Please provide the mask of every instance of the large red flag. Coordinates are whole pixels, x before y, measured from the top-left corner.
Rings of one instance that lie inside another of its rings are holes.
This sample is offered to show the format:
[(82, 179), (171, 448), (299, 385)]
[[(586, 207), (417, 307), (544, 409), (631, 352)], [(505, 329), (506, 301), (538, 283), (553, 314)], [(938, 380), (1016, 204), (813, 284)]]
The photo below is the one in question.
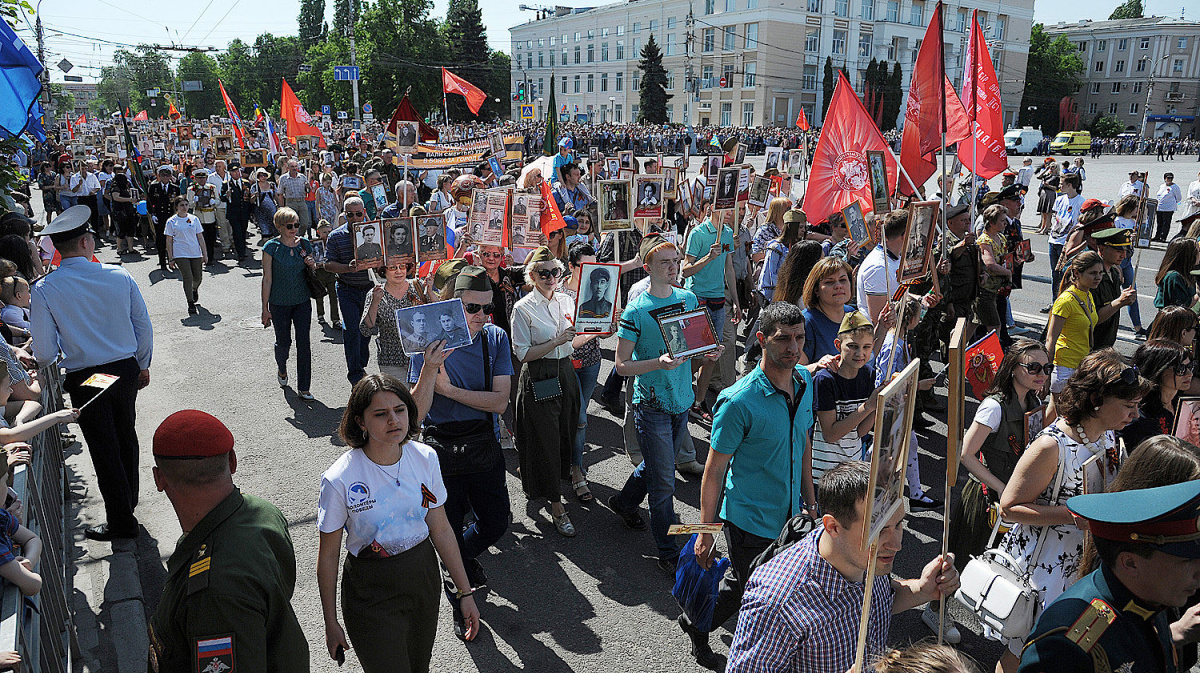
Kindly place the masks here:
[(806, 131), (811, 130), (803, 107), (800, 108), (796, 122), (797, 127), (802, 131)]
[(397, 132), (397, 121), (418, 121), (420, 141), (436, 142), (439, 138), (438, 130), (423, 122), (410, 102), (407, 91), (402, 98), (388, 123), (386, 131), (394, 137)]
[(900, 185), (900, 192), (911, 195), (916, 187), (921, 186), (936, 170), (935, 154), (941, 150), (945, 133), (945, 144), (949, 145), (969, 136), (969, 128), (962, 105), (945, 74), (943, 33), (943, 4), (938, 2), (918, 52), (909, 88), (901, 148), (900, 161), (914, 185), (909, 185), (907, 180)]
[(133, 118), (134, 121), (148, 121), (149, 117), (148, 118), (148, 113), (146, 110), (142, 110), (135, 116)]
[(77, 126), (83, 125), (87, 123), (86, 113), (84, 113), (73, 123)]
[(540, 226), (542, 233), (548, 237), (551, 232), (566, 228), (566, 223), (551, 192), (548, 181), (543, 181), (540, 186), (540, 190), (543, 203), (540, 216)]
[(1004, 131), (1000, 88), (982, 30), (973, 14), (966, 64), (964, 68), (963, 101), (974, 136), (959, 144), (958, 157), (964, 167), (985, 178), (991, 178), (1009, 168), (1003, 135)]
[(242, 122), (234, 104), (224, 88), (223, 83), (219, 79), (219, 87), (236, 135), (240, 147), (245, 148), (244, 139), (244, 134), (242, 128)]
[(443, 67), (442, 69), (443, 89), (444, 93), (456, 93), (462, 95), (473, 114), (477, 115), (482, 105), (486, 100), (487, 96), (481, 89), (467, 81), (455, 75)]
[(319, 139), (319, 147), (326, 147), (326, 142), (320, 129), (312, 124), (313, 119), (305, 109), (293, 92), (286, 80), (282, 78), (281, 107), (281, 116), (287, 123), (286, 131), (288, 140), (294, 144), (296, 136), (313, 136)]
[(889, 187), (896, 184), (897, 164), (884, 138), (856, 94), (847, 78), (839, 71), (836, 86), (823, 123), (821, 135), (814, 153), (809, 181), (802, 206), (810, 222), (818, 223), (832, 213), (837, 212), (857, 199), (865, 213), (873, 211), (873, 204), (866, 150), (884, 151)]

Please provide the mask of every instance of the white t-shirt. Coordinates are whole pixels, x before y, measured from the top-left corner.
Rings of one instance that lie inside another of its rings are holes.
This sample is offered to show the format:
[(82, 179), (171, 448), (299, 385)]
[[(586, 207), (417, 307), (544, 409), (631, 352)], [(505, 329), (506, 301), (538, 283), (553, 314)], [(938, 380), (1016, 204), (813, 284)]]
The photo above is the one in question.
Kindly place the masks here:
[(1002, 408), (999, 401), (993, 397), (988, 396), (980, 403), (973, 421), (982, 424), (989, 428), (993, 432), (997, 429), (1002, 418)]
[(214, 193), (218, 198), (215, 203), (215, 209), (224, 209), (227, 204), (219, 200), (224, 182), (231, 176), (227, 171), (226, 178), (222, 179), (214, 170), (208, 173), (207, 183), (213, 186), (214, 189)]
[(1114, 218), (1114, 227), (1122, 229), (1135, 229), (1137, 224), (1135, 219), (1118, 216)]
[(886, 296), (890, 297), (898, 288), (897, 274), (901, 260), (892, 258), (881, 244), (871, 251), (866, 257), (860, 266), (857, 279), (857, 302), (859, 309), (866, 314), (868, 310), (867, 295)]
[(320, 488), (317, 521), (321, 533), (331, 533), (343, 528), (346, 532), (346, 550), (354, 556), (394, 556), (418, 545), (428, 537), (429, 531), (425, 518), (429, 508), (444, 506), (447, 495), (436, 454), (432, 448), (422, 443), (410, 441), (403, 446), (401, 461), (393, 465), (379, 465), (370, 460), (360, 448), (345, 452), (323, 475)]
[(194, 215), (189, 214), (185, 217), (180, 217), (176, 215), (171, 216), (167, 221), (164, 228), (164, 234), (173, 238), (173, 257), (178, 258), (203, 258), (204, 254), (197, 235), (203, 235), (203, 227), (199, 219)]
[(1063, 246), (1073, 230), (1079, 221), (1080, 209), (1085, 200), (1082, 194), (1078, 194), (1073, 198), (1064, 193), (1057, 197), (1054, 204), (1054, 221), (1049, 232), (1049, 243)]

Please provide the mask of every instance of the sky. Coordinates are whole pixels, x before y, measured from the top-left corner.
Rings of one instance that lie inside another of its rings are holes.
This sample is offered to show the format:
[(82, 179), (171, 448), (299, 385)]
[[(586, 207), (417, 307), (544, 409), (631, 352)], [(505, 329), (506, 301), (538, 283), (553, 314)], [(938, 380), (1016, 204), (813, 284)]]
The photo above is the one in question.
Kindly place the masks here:
[[(74, 65), (70, 74), (83, 76), (85, 82), (96, 82), (102, 66), (111, 64), (113, 52), (123, 46), (145, 42), (223, 48), (237, 36), (248, 42), (263, 31), (281, 35), (296, 34), (300, 0), (254, 0), (243, 7), (244, 0), (199, 0), (192, 2), (151, 0), (31, 0), (40, 10), (45, 29), (48, 66), (52, 81), (62, 82), (64, 73), (56, 66), (64, 57)], [(501, 0), (497, 2), (481, 2), (490, 45), (505, 51), (509, 47), (508, 28), (532, 19), (535, 12), (517, 8), (523, 0)], [(1095, 20), (1104, 19), (1119, 0), (1101, 0), (1099, 8), (1081, 10), (1078, 0), (1036, 0), (1034, 20), (1049, 24), (1090, 18)], [(1190, 19), (1200, 19), (1200, 0), (1145, 0), (1148, 13), (1177, 16), (1183, 6), (1188, 6)], [(19, 32), (33, 49), (36, 44), (31, 24)], [(434, 15), (443, 17), (449, 0), (434, 0)], [(328, 21), (332, 23), (333, 1), (327, 0)]]

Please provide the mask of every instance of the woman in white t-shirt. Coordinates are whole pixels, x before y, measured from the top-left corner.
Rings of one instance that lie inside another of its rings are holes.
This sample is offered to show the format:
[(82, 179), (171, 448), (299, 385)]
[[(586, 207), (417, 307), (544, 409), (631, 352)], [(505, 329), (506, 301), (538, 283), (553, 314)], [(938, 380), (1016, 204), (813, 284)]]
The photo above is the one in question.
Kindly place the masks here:
[[(462, 638), (472, 640), (478, 631), (479, 615), (454, 535), (443, 508), (447, 496), (437, 456), (432, 447), (412, 440), (419, 428), (417, 402), (404, 385), (390, 375), (369, 375), (355, 385), (339, 428), (340, 437), (353, 448), (341, 456), (322, 476), (317, 521), (320, 534), (317, 574), (329, 654), (334, 659), (353, 642), (362, 670), (428, 672), (437, 626), (441, 583), (438, 556), (451, 573), (464, 620)], [(438, 370), (445, 357), (440, 340), (425, 351), (426, 364), (413, 392), (431, 398)], [(342, 583), (342, 613), (347, 625), (344, 632), (337, 619), (338, 564), (343, 536), (347, 552)]]
[(202, 281), (204, 264), (208, 261), (203, 235), (203, 226), (198, 218), (188, 212), (188, 198), (183, 196), (178, 196), (173, 201), (175, 214), (168, 219), (164, 227), (169, 268), (180, 270), (189, 315), (197, 315), (198, 288)]

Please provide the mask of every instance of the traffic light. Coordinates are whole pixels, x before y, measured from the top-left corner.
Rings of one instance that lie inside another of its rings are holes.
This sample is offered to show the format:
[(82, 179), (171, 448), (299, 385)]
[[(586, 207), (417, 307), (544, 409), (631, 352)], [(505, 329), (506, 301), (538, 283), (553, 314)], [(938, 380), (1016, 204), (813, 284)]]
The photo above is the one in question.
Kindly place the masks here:
[(518, 96), (520, 101), (526, 101), (526, 88), (525, 81), (518, 82)]

